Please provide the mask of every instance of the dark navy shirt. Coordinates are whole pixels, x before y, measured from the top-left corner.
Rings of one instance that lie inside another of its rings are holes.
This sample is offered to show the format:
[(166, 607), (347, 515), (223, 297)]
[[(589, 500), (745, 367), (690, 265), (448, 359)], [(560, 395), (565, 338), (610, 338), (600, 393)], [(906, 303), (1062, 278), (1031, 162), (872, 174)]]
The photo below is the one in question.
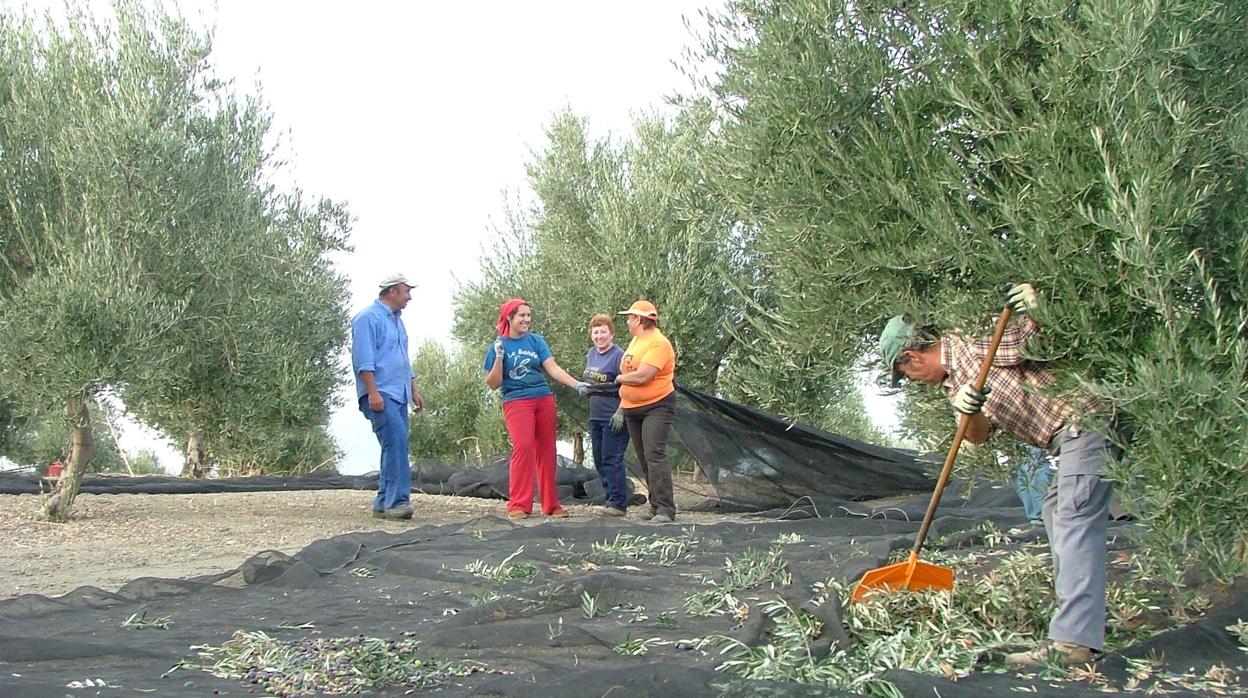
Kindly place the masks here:
[[(503, 336), (505, 359), (501, 389), (503, 401), (537, 397), (553, 394), (547, 382), (542, 363), (552, 355), (545, 340), (541, 335), (526, 333), (518, 339)], [(486, 352), (483, 368), (487, 373), (492, 369), (494, 362), (494, 347), (492, 343)]]
[(606, 352), (602, 353), (592, 345), (588, 352), (583, 380), (588, 383), (606, 383), (612, 386), (607, 392), (601, 393), (595, 392), (590, 395), (590, 420), (609, 420), (619, 406), (619, 386), (613, 382), (619, 374), (620, 361), (624, 353), (621, 348), (613, 344)]

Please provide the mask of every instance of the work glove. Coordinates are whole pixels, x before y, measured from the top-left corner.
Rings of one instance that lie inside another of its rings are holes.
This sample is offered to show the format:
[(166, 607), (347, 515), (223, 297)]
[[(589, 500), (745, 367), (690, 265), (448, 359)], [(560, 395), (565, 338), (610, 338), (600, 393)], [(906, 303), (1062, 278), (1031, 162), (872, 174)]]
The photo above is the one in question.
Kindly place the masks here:
[(610, 423), (613, 431), (618, 432), (622, 431), (625, 425), (624, 413), (622, 408), (617, 408), (610, 419)]
[(577, 382), (575, 388), (578, 394), (582, 396), (587, 396), (590, 392), (590, 387), (589, 383), (582, 381), (581, 382)]
[(1039, 302), (1038, 296), (1033, 286), (1029, 283), (1007, 285), (1004, 290), (1007, 304), (1015, 314), (1025, 314), (1034, 312), (1038, 308)]
[(504, 359), (505, 353), (503, 342), (499, 338), (494, 344), (494, 348), (496, 357), (496, 361), (500, 361)]
[(968, 415), (972, 415), (978, 413), (985, 403), (991, 388), (986, 384), (982, 390), (976, 390), (972, 384), (964, 384), (957, 391), (951, 401), (953, 407), (957, 412)]

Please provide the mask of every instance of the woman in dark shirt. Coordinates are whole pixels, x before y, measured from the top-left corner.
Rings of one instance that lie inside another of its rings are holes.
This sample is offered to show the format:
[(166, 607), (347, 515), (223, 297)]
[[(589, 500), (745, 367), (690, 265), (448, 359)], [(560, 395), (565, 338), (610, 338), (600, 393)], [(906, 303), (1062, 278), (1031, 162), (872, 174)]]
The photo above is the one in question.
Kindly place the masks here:
[(620, 406), (619, 386), (615, 384), (623, 351), (614, 342), (613, 322), (611, 316), (597, 313), (589, 322), (589, 334), (592, 344), (588, 351), (583, 381), (589, 385), (590, 406), (589, 425), (593, 459), (605, 490), (605, 505), (598, 512), (606, 516), (625, 516), (628, 504), (627, 477), (623, 460), (629, 441), (629, 433), (623, 427), (622, 419), (611, 419)]

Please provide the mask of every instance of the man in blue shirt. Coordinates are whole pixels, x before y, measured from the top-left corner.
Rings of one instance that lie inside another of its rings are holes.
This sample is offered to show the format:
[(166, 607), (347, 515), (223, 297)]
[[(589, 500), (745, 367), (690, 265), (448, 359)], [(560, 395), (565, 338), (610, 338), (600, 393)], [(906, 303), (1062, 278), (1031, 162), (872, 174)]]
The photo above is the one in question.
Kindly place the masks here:
[(377, 495), (373, 505), (373, 516), (388, 519), (409, 519), (413, 516), (410, 505), (411, 477), (408, 446), (408, 403), (412, 404), (414, 411), (423, 410), (424, 401), (417, 387), (408, 352), (407, 333), (399, 315), (410, 300), (413, 286), (403, 274), (393, 274), (379, 282), (380, 293), (377, 300), (354, 317), (352, 323), (352, 362), (359, 407), (369, 420), (381, 447), (380, 470)]

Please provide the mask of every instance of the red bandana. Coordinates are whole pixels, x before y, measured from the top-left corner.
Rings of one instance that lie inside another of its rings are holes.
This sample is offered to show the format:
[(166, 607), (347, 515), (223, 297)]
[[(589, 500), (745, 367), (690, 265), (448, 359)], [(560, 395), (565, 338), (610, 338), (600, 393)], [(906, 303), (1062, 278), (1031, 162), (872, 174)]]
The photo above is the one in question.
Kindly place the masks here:
[(512, 298), (501, 305), (499, 312), (499, 317), (497, 327), (499, 336), (506, 337), (510, 335), (510, 323), (509, 318), (516, 309), (522, 305), (528, 305), (527, 301), (521, 298)]

